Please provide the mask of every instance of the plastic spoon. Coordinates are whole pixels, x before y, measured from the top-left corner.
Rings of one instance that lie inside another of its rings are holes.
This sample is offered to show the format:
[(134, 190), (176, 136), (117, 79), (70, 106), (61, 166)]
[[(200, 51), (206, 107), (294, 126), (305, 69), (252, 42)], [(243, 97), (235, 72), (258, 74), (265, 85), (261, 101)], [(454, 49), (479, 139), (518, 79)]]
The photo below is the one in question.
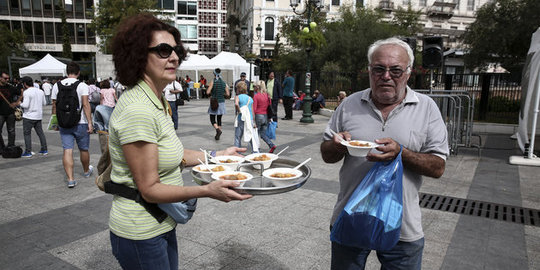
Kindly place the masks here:
[(297, 170), (311, 160), (311, 158), (308, 158), (308, 159), (301, 163), (292, 169)]
[(206, 169), (211, 173), (213, 172), (211, 168), (205, 163), (199, 159), (197, 159), (205, 168)]
[(340, 140), (341, 141), (345, 141), (345, 139), (343, 139), (343, 137), (336, 132), (331, 129), (329, 129), (330, 133), (333, 135), (337, 136)]
[(285, 147), (285, 148), (275, 155), (277, 155), (278, 156), (287, 149), (290, 147), (288, 146)]

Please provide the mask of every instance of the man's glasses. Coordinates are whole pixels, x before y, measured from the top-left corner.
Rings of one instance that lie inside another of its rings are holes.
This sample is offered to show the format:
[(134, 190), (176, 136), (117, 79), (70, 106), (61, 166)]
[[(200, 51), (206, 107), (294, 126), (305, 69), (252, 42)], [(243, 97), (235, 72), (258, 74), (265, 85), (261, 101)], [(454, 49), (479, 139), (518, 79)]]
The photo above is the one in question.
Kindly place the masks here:
[[(393, 67), (389, 68), (382, 66), (370, 66), (370, 70), (372, 74), (373, 75), (378, 76), (382, 76), (388, 71), (390, 75), (391, 78), (400, 78), (406, 70), (404, 70), (398, 67)], [(407, 69), (409, 68), (407, 65)]]
[(155, 52), (162, 58), (168, 58), (172, 54), (173, 50), (181, 60), (182, 59), (184, 55), (184, 51), (182, 47), (178, 45), (174, 47), (170, 45), (165, 43), (162, 43), (154, 47), (150, 47), (148, 51)]

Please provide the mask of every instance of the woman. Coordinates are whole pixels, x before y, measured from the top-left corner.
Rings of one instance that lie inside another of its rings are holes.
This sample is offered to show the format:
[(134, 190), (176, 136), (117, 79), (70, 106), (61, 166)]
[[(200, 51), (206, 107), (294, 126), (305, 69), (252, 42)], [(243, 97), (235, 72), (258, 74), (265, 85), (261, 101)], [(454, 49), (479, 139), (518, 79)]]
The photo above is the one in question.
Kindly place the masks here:
[[(208, 113), (210, 116), (210, 121), (212, 125), (216, 131), (215, 140), (219, 140), (222, 133), (222, 128), (221, 130), (222, 122), (222, 116), (226, 113), (225, 100), (225, 96), (229, 96), (229, 87), (224, 81), (221, 76), (221, 69), (217, 68), (213, 72), (215, 77), (214, 81), (211, 81), (206, 92), (208, 96), (211, 96), (211, 98), (216, 98), (218, 102), (218, 108), (213, 111), (210, 105), (208, 109)], [(217, 123), (216, 120), (216, 115), (217, 117)]]
[[(113, 59), (118, 80), (128, 88), (119, 100), (111, 117), (109, 131), (109, 148), (112, 166), (111, 178), (113, 182), (137, 189), (144, 200), (148, 202), (161, 204), (184, 201), (192, 198), (208, 197), (224, 201), (247, 199), (251, 196), (242, 195), (230, 189), (238, 185), (233, 181), (216, 181), (204, 186), (183, 187), (182, 175), (179, 166), (184, 159), (187, 166), (198, 164), (197, 159), (204, 159), (203, 152), (184, 149), (175, 132), (168, 110), (168, 104), (162, 93), (162, 89), (176, 77), (176, 70), (185, 56), (186, 52), (180, 40), (180, 33), (175, 27), (161, 21), (149, 14), (138, 14), (123, 21), (118, 27), (112, 42)], [(160, 223), (137, 202), (114, 195), (111, 209), (109, 223), (112, 251), (123, 269), (178, 269), (178, 255), (174, 221), (170, 216)], [(231, 147), (216, 154), (232, 154), (246, 149)]]
[(266, 91), (264, 81), (259, 81), (254, 87), (255, 93), (254, 97), (253, 108), (255, 115), (255, 120), (258, 130), (260, 136), (263, 140), (268, 146), (270, 148), (269, 153), (273, 153), (276, 147), (271, 140), (267, 137), (266, 132), (268, 125), (267, 110), (268, 106), (271, 106), (271, 101)]
[[(238, 94), (235, 98), (235, 106), (237, 111), (239, 112), (235, 121), (235, 134), (234, 145), (241, 148), (242, 138), (245, 132), (249, 133), (248, 137), (256, 136), (258, 134), (253, 134), (255, 125), (254, 122), (253, 99), (248, 95), (247, 86), (246, 82), (240, 81), (242, 82), (238, 82), (235, 89)], [(258, 146), (254, 149), (252, 141), (250, 139), (249, 144), (252, 152), (258, 152)]]
[(101, 96), (100, 105), (108, 106), (109, 107), (114, 108), (118, 99), (117, 98), (115, 89), (111, 87), (110, 82), (109, 80), (105, 80), (100, 83), (101, 88), (100, 92)]

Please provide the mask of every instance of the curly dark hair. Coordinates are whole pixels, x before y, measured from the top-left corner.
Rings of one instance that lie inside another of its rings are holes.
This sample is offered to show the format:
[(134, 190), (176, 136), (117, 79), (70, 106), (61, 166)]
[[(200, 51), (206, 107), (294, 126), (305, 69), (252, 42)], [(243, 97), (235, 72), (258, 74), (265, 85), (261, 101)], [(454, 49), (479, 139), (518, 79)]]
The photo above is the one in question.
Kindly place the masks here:
[(184, 51), (179, 56), (179, 64), (185, 59), (186, 52), (182, 43), (180, 33), (176, 28), (158, 19), (151, 14), (147, 13), (142, 13), (127, 18), (120, 23), (116, 29), (116, 33), (112, 41), (112, 51), (114, 64), (118, 81), (124, 85), (132, 88), (142, 78), (147, 62), (147, 58), (149, 51), (149, 45), (152, 41), (154, 31), (167, 31), (174, 37), (175, 41)]

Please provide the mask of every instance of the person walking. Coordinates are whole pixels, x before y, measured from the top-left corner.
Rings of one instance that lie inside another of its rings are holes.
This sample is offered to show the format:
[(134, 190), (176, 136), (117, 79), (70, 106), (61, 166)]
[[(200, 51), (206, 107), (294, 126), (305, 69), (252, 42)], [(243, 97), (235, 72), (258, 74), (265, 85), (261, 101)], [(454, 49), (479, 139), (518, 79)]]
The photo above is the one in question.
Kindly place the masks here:
[(118, 99), (116, 95), (116, 91), (110, 84), (109, 80), (104, 80), (106, 81), (101, 82), (100, 86), (101, 86), (100, 92), (101, 96), (100, 101), (100, 105), (108, 106), (109, 107), (114, 108)]
[[(23, 95), (22, 91), (13, 86), (9, 82), (10, 78), (8, 72), (1, 72), (0, 83), (0, 154), (3, 153), (4, 148), (9, 147), (15, 146), (15, 108), (21, 104), (22, 99)], [(6, 124), (8, 139), (7, 147), (4, 142), (2, 132), (4, 126), (4, 122)]]
[(222, 133), (222, 116), (226, 114), (225, 100), (225, 96), (230, 96), (229, 88), (222, 78), (221, 73), (221, 69), (217, 68), (214, 71), (215, 80), (211, 81), (207, 90), (207, 95), (217, 100), (218, 104), (217, 109), (212, 109), (212, 100), (207, 112), (210, 116), (210, 121), (212, 125), (216, 131), (215, 140), (219, 140)]
[[(383, 40), (378, 40), (369, 47), (367, 55), (369, 67), (370, 88), (353, 94), (345, 99), (333, 114), (327, 125), (320, 148), (323, 160), (327, 163), (334, 163), (344, 160), (339, 173), (340, 189), (331, 220), (333, 224), (356, 188), (371, 168), (374, 162), (391, 161), (398, 156), (402, 147), (403, 177), (403, 215), (399, 242), (390, 251), (376, 251), (382, 269), (421, 269), (422, 255), (424, 247), (424, 239), (418, 193), (422, 183), (422, 176), (437, 178), (441, 177), (445, 169), (445, 161), (449, 154), (447, 129), (436, 104), (429, 96), (415, 92), (407, 86), (414, 58), (412, 50), (407, 44), (396, 37)], [(331, 269), (364, 269), (367, 258), (371, 250), (346, 246), (332, 241), (331, 248)], [(340, 143), (343, 139), (373, 141), (380, 145), (365, 157), (357, 157), (349, 155), (346, 146)], [(331, 130), (338, 133), (333, 136)]]
[(31, 130), (34, 129), (40, 141), (41, 147), (39, 154), (44, 155), (48, 155), (46, 138), (42, 129), (42, 109), (46, 104), (45, 95), (43, 91), (33, 86), (32, 77), (26, 76), (21, 79), (24, 88), (23, 95), (23, 101), (20, 106), (24, 109), (23, 118), (23, 130), (25, 145), (25, 151), (22, 155), (22, 157), (31, 157), (35, 154), (32, 151), (32, 145)]
[[(100, 105), (101, 101), (101, 91), (100, 87), (96, 86), (96, 80), (92, 78), (88, 80), (89, 93), (88, 97), (91, 108), (91, 112), (93, 116), (97, 106)], [(103, 84), (104, 82), (108, 82), (108, 79), (100, 83)]]
[(74, 144), (76, 140), (80, 155), (80, 160), (84, 171), (83, 176), (87, 179), (93, 172), (93, 167), (90, 163), (89, 145), (90, 141), (90, 135), (93, 131), (92, 119), (91, 114), (91, 110), (88, 98), (89, 89), (87, 84), (83, 82), (79, 82), (78, 78), (80, 74), (80, 68), (78, 64), (74, 62), (67, 63), (66, 69), (68, 76), (54, 85), (51, 96), (52, 102), (52, 114), (57, 115), (60, 124), (60, 117), (64, 108), (59, 107), (57, 111), (57, 105), (61, 103), (64, 104), (68, 103), (73, 91), (77, 98), (77, 111), (81, 112), (79, 121), (72, 127), (60, 125), (59, 129), (63, 148), (63, 166), (68, 179), (68, 187), (72, 188), (76, 186), (77, 182), (74, 177), (73, 168), (74, 168), (73, 153)]
[(278, 104), (283, 102), (282, 97), (283, 99), (283, 93), (281, 84), (278, 79), (275, 78), (275, 75), (273, 71), (271, 71), (268, 76), (268, 79), (266, 84), (268, 91), (268, 95), (270, 98), (272, 103), (272, 107), (274, 114), (272, 117), (272, 120), (277, 123), (278, 119), (277, 115), (278, 109)]
[(237, 84), (240, 82), (244, 82), (246, 85), (247, 89), (250, 89), (250, 84), (249, 80), (246, 79), (246, 74), (245, 72), (241, 72), (240, 77), (240, 79), (236, 80), (234, 83), (233, 88), (235, 92), (235, 96), (240, 95), (237, 91)]
[(51, 97), (52, 85), (47, 78), (45, 78), (41, 87), (45, 95), (46, 101), (46, 105), (51, 105)]
[(276, 147), (266, 134), (267, 129), (269, 120), (267, 117), (267, 110), (268, 106), (271, 106), (271, 101), (267, 93), (264, 81), (259, 81), (259, 83), (254, 85), (255, 93), (253, 100), (253, 110), (255, 114), (255, 122), (257, 126), (258, 132), (262, 140), (268, 145), (269, 149), (269, 153), (273, 153), (275, 151)]
[(283, 105), (285, 112), (285, 117), (281, 119), (284, 120), (292, 120), (293, 118), (293, 108), (292, 108), (294, 101), (294, 91), (295, 79), (293, 78), (290, 70), (287, 70), (285, 76), (286, 76), (283, 82)]
[[(203, 186), (184, 186), (180, 165), (184, 164), (188, 166), (199, 164), (198, 159), (204, 159), (204, 152), (185, 149), (173, 128), (168, 111), (168, 104), (162, 94), (166, 85), (175, 79), (177, 69), (187, 53), (181, 41), (180, 33), (177, 28), (146, 13), (141, 13), (128, 18), (118, 25), (112, 44), (113, 60), (118, 80), (128, 87), (120, 99), (111, 117), (110, 126), (109, 149), (111, 156), (112, 171), (110, 177), (112, 182), (136, 189), (140, 195), (141, 200), (157, 204), (164, 204), (186, 201), (194, 198), (207, 197), (227, 202), (233, 200), (247, 200), (251, 195), (237, 193), (233, 188), (238, 186), (237, 181), (215, 181)], [(139, 202), (119, 196), (114, 196), (109, 217), (110, 241), (113, 254), (123, 269), (178, 269), (178, 247), (175, 220), (168, 215), (161, 223), (149, 213)], [(230, 147), (223, 151), (211, 151), (213, 155), (228, 155), (247, 150), (234, 147)]]
[[(239, 94), (235, 98), (235, 105), (236, 109), (239, 113), (236, 117), (234, 127), (235, 125), (235, 130), (234, 145), (237, 147), (241, 147), (242, 141), (244, 136), (248, 138), (253, 138), (253, 136), (258, 136), (258, 134), (254, 134), (254, 130), (253, 129), (255, 126), (253, 106), (253, 100), (248, 94), (247, 89), (247, 85), (243, 82), (239, 82), (236, 86), (235, 92)], [(252, 152), (258, 152), (258, 145), (253, 145), (252, 139), (248, 139), (250, 147)]]
[(180, 94), (183, 90), (181, 85), (178, 81), (174, 80), (171, 83), (167, 84), (167, 86), (163, 89), (163, 93), (170, 106), (172, 114), (172, 120), (174, 124), (174, 129), (177, 130), (178, 128), (178, 107), (176, 101), (179, 97), (179, 92)]

